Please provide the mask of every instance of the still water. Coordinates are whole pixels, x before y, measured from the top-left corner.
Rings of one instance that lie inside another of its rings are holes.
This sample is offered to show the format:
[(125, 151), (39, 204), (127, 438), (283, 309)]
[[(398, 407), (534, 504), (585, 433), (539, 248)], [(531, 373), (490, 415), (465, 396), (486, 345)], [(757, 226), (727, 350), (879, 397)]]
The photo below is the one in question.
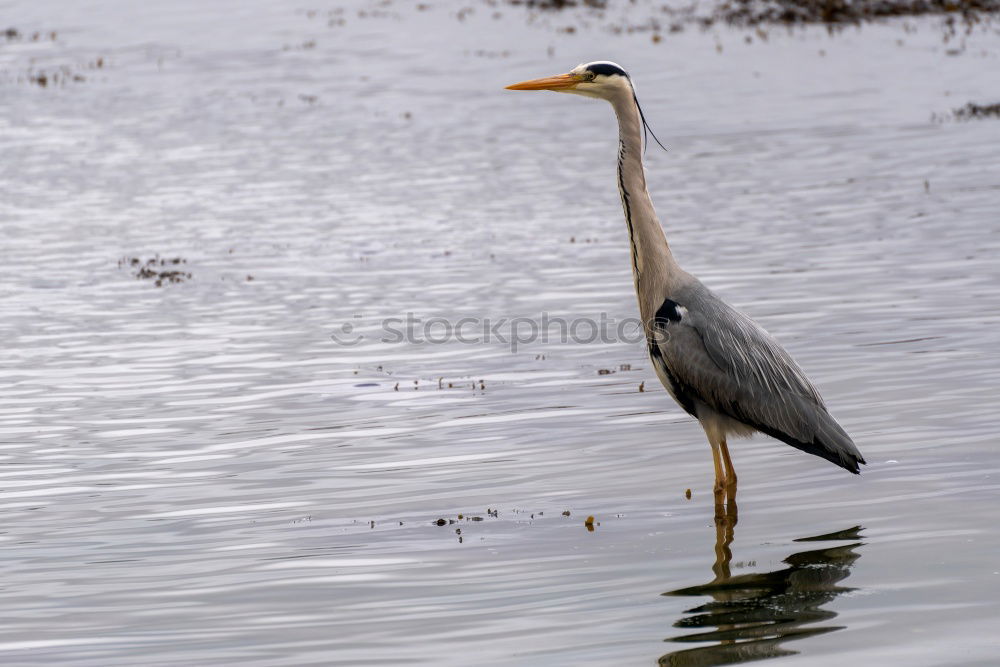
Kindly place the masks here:
[[(768, 37), (720, 28), (651, 35), (612, 29), (655, 11), (644, 3), (601, 16), (581, 10), (547, 14), (499, 3), (409, 5), (360, 2), (32, 2), (3, 0), (0, 15), (20, 36), (0, 40), (0, 513), (1, 659), (5, 664), (406, 664), (708, 665), (782, 656), (781, 664), (991, 664), (1000, 648), (1000, 460), (996, 445), (1000, 326), (1000, 122), (931, 120), (969, 102), (996, 102), (997, 34), (984, 29), (946, 44), (934, 18), (844, 31), (772, 31)], [(678, 260), (718, 293), (762, 322), (799, 359), (870, 463), (859, 478), (767, 438), (736, 442), (739, 511), (714, 512), (710, 452), (700, 428), (665, 395), (635, 338), (560, 340), (427, 340), (425, 322), (469, 318), (624, 322), (636, 312), (614, 174), (615, 122), (607, 105), (575, 97), (503, 91), (506, 84), (607, 57), (631, 70), (648, 118), (670, 152), (647, 152), (650, 188)], [(134, 277), (155, 256), (179, 259), (180, 283)], [(382, 321), (412, 314), (411, 340), (385, 343)]]

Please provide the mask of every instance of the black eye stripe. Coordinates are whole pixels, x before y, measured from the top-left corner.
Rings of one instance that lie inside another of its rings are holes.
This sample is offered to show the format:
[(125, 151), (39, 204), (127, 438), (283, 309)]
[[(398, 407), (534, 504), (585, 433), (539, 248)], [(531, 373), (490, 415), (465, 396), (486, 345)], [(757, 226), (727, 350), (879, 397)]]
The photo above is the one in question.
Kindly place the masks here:
[(586, 70), (593, 73), (596, 75), (605, 75), (609, 76), (613, 75), (628, 76), (626, 72), (621, 68), (615, 65), (608, 63), (595, 63), (587, 66)]

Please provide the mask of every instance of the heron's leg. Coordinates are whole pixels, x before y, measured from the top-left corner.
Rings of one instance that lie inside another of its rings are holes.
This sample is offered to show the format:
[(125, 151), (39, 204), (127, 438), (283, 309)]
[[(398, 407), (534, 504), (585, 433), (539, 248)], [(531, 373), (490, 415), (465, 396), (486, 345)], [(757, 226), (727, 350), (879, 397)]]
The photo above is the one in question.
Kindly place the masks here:
[(711, 438), (709, 439), (712, 450), (713, 460), (715, 471), (715, 481), (713, 489), (716, 499), (717, 504), (723, 503), (723, 496), (726, 485), (726, 480), (719, 443)]
[(721, 454), (725, 469), (725, 482), (727, 486), (735, 487), (737, 482), (737, 478), (734, 466), (732, 462), (728, 448), (727, 441), (723, 438), (720, 445)]

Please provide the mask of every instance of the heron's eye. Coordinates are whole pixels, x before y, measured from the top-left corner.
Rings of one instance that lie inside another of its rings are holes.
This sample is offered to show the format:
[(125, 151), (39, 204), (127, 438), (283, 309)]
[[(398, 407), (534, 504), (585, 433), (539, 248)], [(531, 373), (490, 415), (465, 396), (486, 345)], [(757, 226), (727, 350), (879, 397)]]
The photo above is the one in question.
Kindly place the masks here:
[(583, 80), (587, 82), (593, 81), (596, 77), (596, 73), (588, 70), (583, 72), (582, 75)]

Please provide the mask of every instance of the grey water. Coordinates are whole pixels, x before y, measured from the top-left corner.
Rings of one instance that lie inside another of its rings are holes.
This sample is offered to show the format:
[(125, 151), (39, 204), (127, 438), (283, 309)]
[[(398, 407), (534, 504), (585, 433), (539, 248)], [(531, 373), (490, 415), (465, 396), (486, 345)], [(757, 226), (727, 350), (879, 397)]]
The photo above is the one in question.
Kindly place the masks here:
[[(760, 34), (719, 26), (662, 33), (626, 29), (659, 11), (649, 3), (547, 13), (505, 3), (286, 2), (275, 0), (150, 3), (1, 0), (0, 62), (0, 659), (4, 664), (525, 665), (722, 664), (775, 657), (782, 664), (991, 664), (1000, 648), (1000, 460), (996, 445), (1000, 391), (1000, 121), (951, 122), (954, 107), (998, 101), (996, 31), (988, 26), (945, 40), (938, 17), (915, 18), (834, 32), (816, 27)], [(569, 96), (504, 91), (505, 85), (601, 58), (630, 69), (648, 120), (669, 151), (647, 150), (648, 185), (680, 263), (778, 337), (814, 380), (869, 462), (859, 477), (765, 437), (735, 442), (739, 510), (714, 511), (711, 455), (702, 431), (661, 389), (638, 340), (615, 329), (636, 316), (625, 234), (614, 178), (615, 122), (606, 104)], [(535, 323), (543, 316), (578, 323), (609, 321), (616, 335), (507, 338), (477, 329), (484, 320)], [(178, 283), (135, 276), (150, 258), (185, 260), (150, 270), (181, 272)], [(469, 337), (439, 335), (462, 318), (473, 318)], [(412, 328), (402, 341), (386, 333), (409, 316)]]

